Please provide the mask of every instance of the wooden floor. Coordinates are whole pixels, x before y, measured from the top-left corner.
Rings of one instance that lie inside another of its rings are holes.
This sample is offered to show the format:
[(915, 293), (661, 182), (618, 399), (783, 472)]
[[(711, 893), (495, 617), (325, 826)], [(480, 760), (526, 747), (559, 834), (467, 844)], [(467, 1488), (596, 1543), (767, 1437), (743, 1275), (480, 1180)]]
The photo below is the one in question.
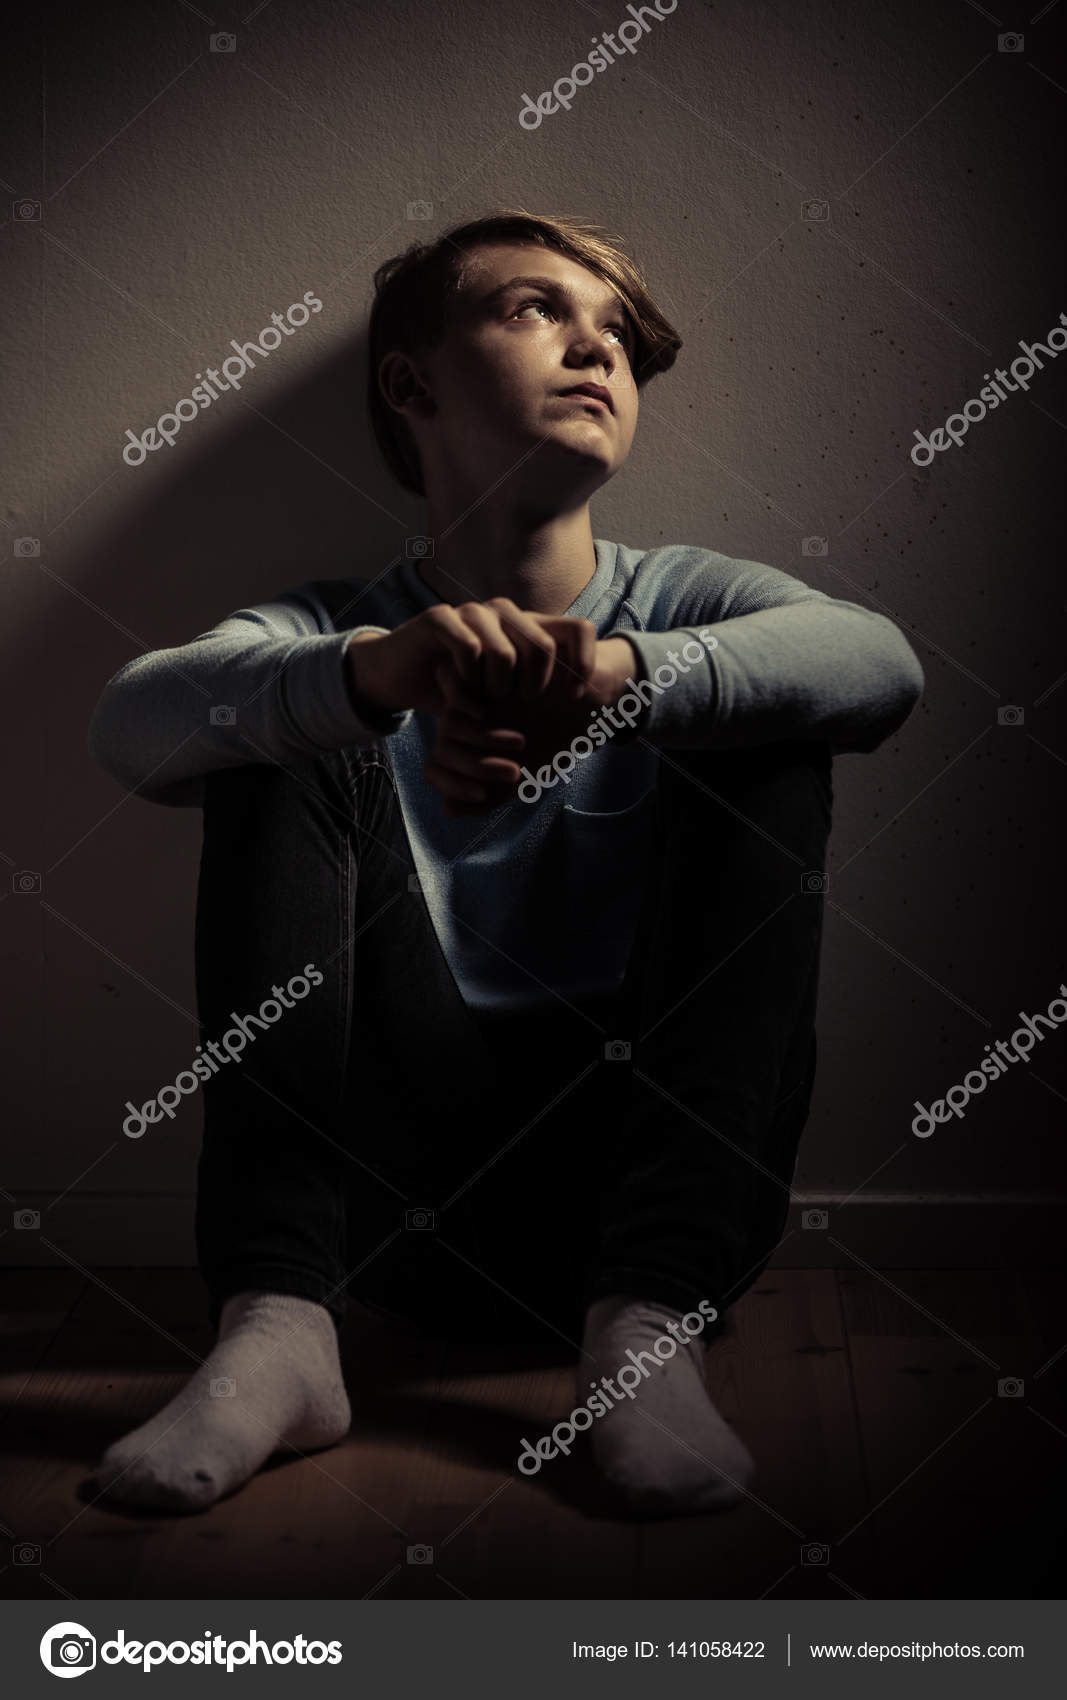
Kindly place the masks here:
[[(1067, 1281), (1043, 1272), (769, 1270), (731, 1315), (729, 1331), (709, 1352), (709, 1387), (758, 1460), (751, 1498), (727, 1514), (637, 1524), (621, 1520), (602, 1499), (585, 1457), (555, 1460), (530, 1482), (515, 1471), (517, 1448), (568, 1415), (575, 1403), (573, 1354), (565, 1347), (490, 1348), (436, 1341), (354, 1304), (341, 1337), (354, 1426), (343, 1444), (305, 1459), (276, 1460), (240, 1492), (196, 1517), (129, 1516), (83, 1501), (76, 1492), (98, 1452), (169, 1399), (213, 1343), (196, 1274), (189, 1270), (0, 1270), (3, 1370), (0, 1587), (6, 1597), (38, 1599), (229, 1598), (1012, 1598), (1061, 1596), (1067, 1447)], [(997, 1396), (999, 1379), (1022, 1379), (1022, 1397)], [(803, 1548), (822, 1545), (826, 1562), (804, 1562)], [(410, 1548), (432, 1548), (432, 1562), (410, 1562)]]

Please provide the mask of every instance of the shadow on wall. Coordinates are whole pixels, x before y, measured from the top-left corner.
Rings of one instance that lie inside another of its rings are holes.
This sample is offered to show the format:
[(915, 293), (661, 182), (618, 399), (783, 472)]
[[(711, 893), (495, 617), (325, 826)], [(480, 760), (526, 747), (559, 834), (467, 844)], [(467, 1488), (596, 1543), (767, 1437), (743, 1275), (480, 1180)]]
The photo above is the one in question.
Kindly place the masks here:
[[(149, 649), (187, 641), (234, 609), (310, 577), (359, 573), (375, 578), (402, 550), (415, 521), (412, 496), (400, 491), (384, 467), (365, 415), (366, 333), (362, 328), (332, 358), (289, 387), (264, 395), (269, 366), (244, 374), (240, 394), (220, 396), (211, 409), (184, 424), (171, 445), (158, 447), (136, 468), (122, 463), (120, 474), (136, 501), (112, 536), (95, 550), (102, 569), (78, 581), (87, 594), (141, 637)], [(204, 429), (226, 414), (225, 432)], [(119, 647), (117, 666), (137, 652)], [(137, 489), (141, 479), (152, 481), (142, 498)], [(139, 435), (152, 420), (131, 427)]]
[[(405, 539), (425, 529), (418, 499), (399, 489), (383, 463), (365, 414), (366, 332), (363, 326), (311, 372), (289, 385), (271, 383), (269, 361), (244, 375), (240, 392), (223, 394), (133, 468), (121, 458), (128, 438), (108, 444), (108, 457), (120, 463), (113, 482), (95, 498), (118, 509), (118, 518), (93, 526), (85, 546), (63, 541), (78, 527), (78, 517), (43, 543), (41, 564), (76, 589), (73, 596), (42, 571), (35, 614), (64, 633), (64, 690), (57, 694), (49, 731), (48, 768), (67, 775), (67, 796), (56, 808), (54, 836), (34, 865), (54, 863), (113, 806), (120, 793), (87, 753), (88, 725), (103, 688), (118, 669), (143, 652), (188, 643), (240, 607), (267, 600), (309, 578), (359, 575), (373, 580), (403, 554)], [(38, 690), (48, 633), (34, 634), (32, 614), (7, 665), (26, 701)], [(130, 429), (139, 437), (177, 397), (151, 397)], [(32, 797), (39, 788), (39, 755), (26, 753), (25, 791)], [(126, 815), (117, 831), (154, 838), (152, 828), (135, 827)], [(200, 813), (166, 807), (169, 830), (175, 830), (175, 813)], [(160, 809), (133, 796), (129, 805)], [(39, 563), (15, 560), (16, 571)], [(79, 610), (78, 595), (95, 607)], [(190, 368), (185, 395), (195, 381)]]
[[(13, 703), (43, 704), (45, 712), (12, 717), (6, 752), (11, 793), (19, 799), (6, 847), (20, 869), (40, 870), (40, 896), (6, 903), (10, 950), (25, 965), (24, 993), (9, 1033), (16, 1113), (48, 1127), (60, 1186), (70, 1179), (72, 1094), (89, 1118), (111, 1124), (127, 1094), (143, 1097), (184, 1062), (196, 1042), (192, 937), (202, 818), (200, 809), (163, 807), (127, 795), (93, 763), (86, 744), (90, 718), (104, 687), (120, 666), (146, 651), (186, 643), (241, 606), (263, 601), (308, 578), (359, 573), (373, 579), (403, 552), (405, 538), (424, 529), (417, 499), (400, 491), (383, 465), (365, 415), (366, 333), (362, 326), (290, 385), (272, 376), (270, 360), (246, 376), (239, 394), (225, 394), (137, 467), (125, 465), (119, 433), (85, 464), (82, 500), (118, 463), (114, 475), (67, 523), (42, 536), (40, 560), (8, 556), (7, 571), (19, 575), (19, 635), (10, 637), (6, 662)], [(173, 1145), (154, 1159), (154, 1183), (183, 1178), (198, 1136), (198, 1117), (192, 1116)], [(130, 426), (138, 435), (177, 399), (174, 392), (146, 397)], [(71, 1042), (50, 1058), (42, 1049), (42, 1030), (72, 1034)], [(123, 1185), (121, 1164), (109, 1168), (108, 1184)], [(63, 687), (41, 691), (58, 666)], [(186, 395), (202, 362), (190, 362)]]

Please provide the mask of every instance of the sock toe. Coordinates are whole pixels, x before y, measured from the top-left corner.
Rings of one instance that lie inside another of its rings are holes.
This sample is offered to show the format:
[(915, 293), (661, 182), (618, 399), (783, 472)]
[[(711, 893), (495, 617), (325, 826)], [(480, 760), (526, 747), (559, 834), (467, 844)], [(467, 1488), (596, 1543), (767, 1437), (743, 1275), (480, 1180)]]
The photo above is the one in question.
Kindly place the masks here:
[(97, 1496), (115, 1505), (158, 1511), (185, 1512), (204, 1510), (248, 1480), (274, 1452), (302, 1453), (336, 1444), (350, 1428), (351, 1412), (339, 1360), (335, 1328), (323, 1305), (298, 1297), (252, 1289), (227, 1301), (222, 1310), (219, 1339), (212, 1353), (174, 1398), (151, 1419), (109, 1447), (92, 1473)]
[(623, 1293), (595, 1301), (588, 1311), (583, 1346), (589, 1360), (589, 1373), (610, 1370), (615, 1376), (628, 1357), (647, 1366), (649, 1356), (660, 1359), (658, 1365), (630, 1395), (630, 1403), (618, 1403), (591, 1431), (592, 1447), (597, 1469), (629, 1511), (641, 1517), (663, 1517), (726, 1509), (743, 1499), (755, 1465), (743, 1442), (718, 1412), (708, 1392), (704, 1375), (704, 1348), (694, 1340), (666, 1356), (654, 1349), (657, 1338), (664, 1341), (666, 1321), (682, 1322), (682, 1314)]

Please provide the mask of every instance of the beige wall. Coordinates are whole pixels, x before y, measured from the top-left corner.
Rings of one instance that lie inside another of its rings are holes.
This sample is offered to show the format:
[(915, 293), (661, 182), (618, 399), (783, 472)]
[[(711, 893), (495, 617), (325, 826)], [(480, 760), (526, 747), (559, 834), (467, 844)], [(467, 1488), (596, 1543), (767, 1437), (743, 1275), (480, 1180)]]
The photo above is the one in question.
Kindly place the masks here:
[[(637, 547), (684, 541), (771, 563), (831, 593), (889, 612), (910, 635), (928, 675), (925, 702), (877, 755), (840, 758), (820, 1008), (820, 1074), (797, 1184), (809, 1192), (887, 1194), (1034, 1194), (1051, 1185), (1063, 1118), (1067, 1033), (992, 1087), (961, 1122), (920, 1143), (909, 1135), (912, 1099), (939, 1096), (1064, 979), (1060, 839), (1049, 823), (1066, 776), (1061, 528), (1053, 525), (1065, 416), (1063, 369), (1047, 369), (923, 471), (908, 459), (913, 430), (937, 425), (1061, 313), (1052, 137), (1063, 106), (1052, 16), (1028, 28), (1023, 54), (997, 52), (997, 30), (978, 9), (680, 2), (638, 47), (531, 132), (517, 122), (524, 92), (536, 97), (629, 14), (620, 0), (357, 6), (275, 0), (236, 28), (236, 52), (210, 52), (211, 26), (182, 5), (97, 8), (27, 19), (6, 44), (1, 255), (5, 317), (3, 564), (5, 874), (39, 873), (42, 887), (0, 900), (8, 1133), (4, 1210), (42, 1209), (41, 1236), (7, 1227), (0, 1260), (87, 1258), (189, 1258), (198, 1106), (150, 1142), (122, 1136), (123, 1105), (174, 1079), (196, 1043), (191, 943), (201, 816), (129, 799), (87, 759), (85, 729), (105, 680), (135, 653), (192, 638), (231, 610), (310, 576), (381, 570), (423, 518), (375, 460), (361, 414), (362, 332), (372, 268), (413, 239), (506, 202), (587, 215), (624, 234), (686, 342), (675, 370), (648, 388), (631, 464), (594, 505), (594, 533)], [(311, 289), (325, 310), (140, 468), (121, 461), (127, 428), (141, 432), (229, 349)], [(12, 199), (43, 203), (41, 219), (7, 215)], [(1002, 703), (1025, 705), (1023, 726), (997, 725)], [(826, 536), (828, 555), (803, 557), (802, 538)], [(805, 201), (829, 202), (828, 220), (802, 218)], [(21, 537), (40, 539), (39, 557), (15, 553)]]

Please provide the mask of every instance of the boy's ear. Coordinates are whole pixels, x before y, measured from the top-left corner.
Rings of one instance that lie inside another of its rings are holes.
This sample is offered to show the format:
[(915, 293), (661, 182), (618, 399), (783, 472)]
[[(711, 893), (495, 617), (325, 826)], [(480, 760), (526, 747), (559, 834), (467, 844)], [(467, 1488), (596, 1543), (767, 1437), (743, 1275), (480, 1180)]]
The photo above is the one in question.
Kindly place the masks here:
[(395, 350), (384, 357), (379, 368), (378, 382), (382, 395), (390, 406), (400, 413), (414, 412), (424, 416), (434, 412), (433, 397), (409, 355)]

